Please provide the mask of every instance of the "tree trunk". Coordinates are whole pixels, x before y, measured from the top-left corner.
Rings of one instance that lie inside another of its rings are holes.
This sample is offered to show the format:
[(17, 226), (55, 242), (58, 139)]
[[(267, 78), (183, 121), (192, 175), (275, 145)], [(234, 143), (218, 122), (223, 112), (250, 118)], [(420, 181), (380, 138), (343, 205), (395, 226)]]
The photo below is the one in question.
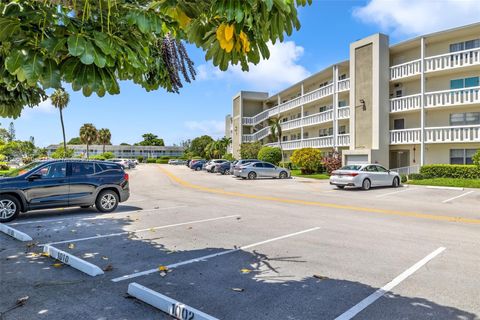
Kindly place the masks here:
[(87, 142), (86, 147), (87, 160), (88, 158), (89, 160), (89, 145)]
[(103, 153), (105, 153), (105, 144), (103, 144)]
[(281, 150), (282, 163), (282, 167), (284, 167), (285, 166), (284, 161), (284, 157), (282, 145), (281, 141), (281, 137), (279, 135), (278, 144), (279, 142), (279, 146)]
[(61, 124), (62, 128), (63, 139), (64, 153), (64, 158), (66, 158), (67, 152), (66, 142), (66, 138), (64, 124), (63, 117), (62, 108), (59, 108)]

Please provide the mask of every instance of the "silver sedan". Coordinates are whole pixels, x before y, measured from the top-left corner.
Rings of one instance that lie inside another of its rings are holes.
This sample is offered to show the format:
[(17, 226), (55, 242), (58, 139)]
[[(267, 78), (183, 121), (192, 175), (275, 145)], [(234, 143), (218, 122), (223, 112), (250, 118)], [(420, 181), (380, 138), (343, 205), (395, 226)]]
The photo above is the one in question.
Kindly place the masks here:
[(269, 178), (277, 178), (284, 179), (290, 177), (290, 171), (284, 168), (279, 167), (267, 162), (252, 162), (240, 167), (239, 170), (235, 170), (235, 175), (244, 179)]
[(330, 178), (330, 184), (342, 189), (347, 186), (350, 186), (363, 189), (368, 191), (371, 187), (384, 186), (399, 187), (401, 181), (400, 176), (398, 173), (388, 170), (382, 166), (375, 164), (364, 164), (362, 165), (347, 165), (333, 172)]

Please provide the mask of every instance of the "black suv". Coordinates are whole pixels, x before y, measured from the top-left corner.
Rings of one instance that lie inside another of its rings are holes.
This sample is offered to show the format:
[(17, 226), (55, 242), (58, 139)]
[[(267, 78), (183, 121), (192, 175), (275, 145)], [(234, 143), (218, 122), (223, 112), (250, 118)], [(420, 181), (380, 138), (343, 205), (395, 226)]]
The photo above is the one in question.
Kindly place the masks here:
[(126, 201), (129, 197), (129, 177), (120, 165), (112, 162), (77, 160), (49, 160), (51, 161), (34, 162), (19, 168), (0, 179), (0, 223), (11, 221), (17, 217), (20, 212), (42, 209), (78, 206), (85, 208), (95, 205), (96, 209), (101, 212), (113, 212), (117, 207), (119, 202)]

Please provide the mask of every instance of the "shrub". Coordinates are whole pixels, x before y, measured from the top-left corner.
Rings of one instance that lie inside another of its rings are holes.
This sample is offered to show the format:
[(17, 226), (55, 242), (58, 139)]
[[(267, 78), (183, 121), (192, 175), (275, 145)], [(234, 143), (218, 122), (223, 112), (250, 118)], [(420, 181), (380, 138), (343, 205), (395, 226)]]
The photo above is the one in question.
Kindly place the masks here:
[(400, 176), (401, 180), (401, 184), (402, 183), (408, 182), (406, 181), (408, 180), (406, 175), (405, 174), (401, 174)]
[(167, 164), (169, 160), (170, 159), (166, 159), (160, 158), (161, 159), (156, 159), (156, 163), (159, 164)]
[(475, 165), (454, 165), (438, 164), (433, 165), (426, 165), (421, 167), (420, 172), (425, 179), (434, 178), (449, 178), (472, 179), (480, 179), (480, 167)]
[(156, 163), (156, 160), (158, 159), (154, 158), (147, 158), (146, 162), (149, 163)]
[(107, 159), (101, 154), (99, 155), (90, 156), (90, 159), (95, 160), (99, 160), (103, 161)]
[(290, 161), (284, 161), (279, 163), (279, 166), (284, 167), (290, 170), (295, 170), (299, 168)]
[(316, 172), (321, 168), (322, 164), (322, 154), (320, 150), (312, 148), (303, 148), (301, 149), (295, 150), (290, 158), (293, 164), (300, 168), (302, 174), (312, 174)]
[(333, 171), (340, 169), (342, 166), (341, 160), (341, 156), (337, 151), (333, 151), (323, 158), (322, 162), (325, 167), (326, 172), (330, 175)]
[(9, 167), (6, 162), (0, 162), (0, 170), (4, 171), (5, 170), (9, 170)]
[(421, 173), (411, 173), (413, 174), (409, 174), (408, 177), (409, 180), (421, 180), (425, 178)]
[(58, 147), (51, 155), (51, 158), (56, 159), (68, 158), (72, 158), (74, 154), (74, 150), (67, 147), (66, 155), (65, 153), (64, 155), (64, 150), (63, 146), (62, 147)]
[(258, 141), (251, 143), (242, 143), (240, 146), (240, 155), (242, 159), (256, 159), (260, 150), (262, 149), (262, 144)]
[(480, 167), (480, 149), (478, 150), (477, 151), (474, 155), (473, 154), (472, 160), (474, 164)]
[(259, 160), (269, 162), (273, 164), (278, 165), (279, 163), (282, 159), (282, 154), (280, 148), (276, 147), (272, 147), (264, 146), (266, 147), (262, 147), (258, 153), (258, 157), (257, 157)]
[(137, 158), (135, 159), (137, 159), (139, 163), (143, 163), (144, 159), (145, 159), (144, 156), (137, 156)]
[(203, 158), (199, 156), (195, 156), (191, 158), (193, 159), (191, 160), (200, 160)]
[(100, 156), (104, 157), (106, 159), (111, 159), (115, 158), (115, 155), (111, 152), (105, 152), (100, 155)]
[(229, 161), (233, 161), (236, 160), (231, 153), (226, 153), (228, 154), (224, 154), (222, 158)]
[(22, 161), (24, 164), (28, 164), (32, 162), (33, 160), (33, 158), (31, 157), (26, 156), (28, 157), (24, 157), (23, 156)]
[(165, 156), (161, 156), (160, 159), (161, 159), (167, 160), (172, 159), (176, 157)]

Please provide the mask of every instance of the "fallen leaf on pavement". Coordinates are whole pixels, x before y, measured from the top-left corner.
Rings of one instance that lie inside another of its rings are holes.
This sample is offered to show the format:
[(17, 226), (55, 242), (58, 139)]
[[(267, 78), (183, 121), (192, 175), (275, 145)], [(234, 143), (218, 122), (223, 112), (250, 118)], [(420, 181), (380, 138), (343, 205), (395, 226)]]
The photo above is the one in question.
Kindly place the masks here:
[(244, 268), (240, 270), (242, 273), (246, 274), (251, 272), (252, 270), (245, 268)]
[(108, 264), (104, 269), (103, 267), (103, 271), (108, 272), (113, 270), (113, 266), (110, 264)]
[(58, 268), (62, 267), (63, 264), (61, 263), (55, 263), (54, 262), (53, 267)]
[(20, 306), (24, 305), (29, 298), (29, 296), (26, 296), (22, 297), (18, 299), (17, 298), (16, 305)]
[(47, 257), (50, 257), (50, 254), (47, 252), (43, 252), (42, 251), (41, 256)]
[(39, 243), (37, 242), (32, 242), (25, 245), (27, 246), (25, 247), (30, 248), (35, 246)]
[(68, 245), (69, 250), (70, 249), (74, 249), (75, 248), (75, 244), (71, 243)]
[(245, 290), (242, 288), (232, 288), (233, 291), (239, 292), (243, 292)]
[(151, 227), (150, 232), (155, 232), (155, 230), (156, 229), (152, 228)]
[(320, 275), (315, 274), (314, 276), (313, 274), (313, 277), (321, 280), (325, 280), (329, 278), (328, 277)]
[(166, 266), (159, 266), (158, 269), (160, 271), (168, 271), (168, 267)]

